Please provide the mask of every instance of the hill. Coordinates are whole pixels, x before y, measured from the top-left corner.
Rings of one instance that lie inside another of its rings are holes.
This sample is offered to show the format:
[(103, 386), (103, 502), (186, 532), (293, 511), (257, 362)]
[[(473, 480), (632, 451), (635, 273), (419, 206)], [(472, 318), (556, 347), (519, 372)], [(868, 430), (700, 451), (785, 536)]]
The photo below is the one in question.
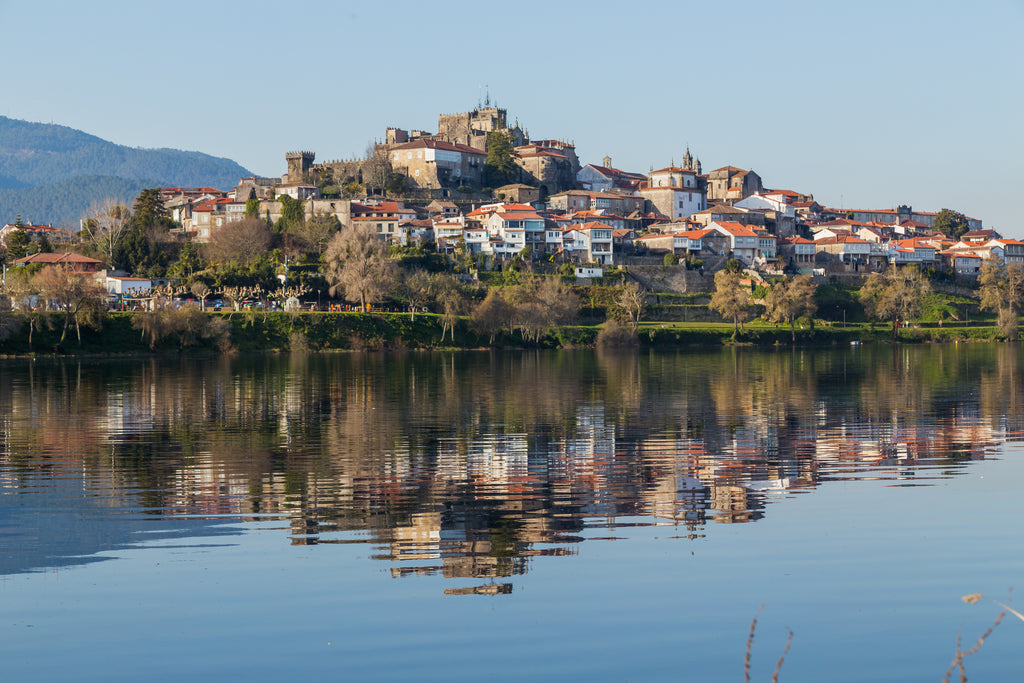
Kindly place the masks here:
[(227, 189), (234, 186), (240, 178), (253, 174), (232, 160), (200, 153), (168, 149), (139, 149), (116, 144), (66, 126), (28, 122), (0, 116), (0, 224), (13, 221), (19, 212), (25, 220), (40, 223), (68, 224), (77, 222), (82, 210), (94, 202), (109, 196), (133, 198), (140, 188), (166, 186), (209, 186)]
[(159, 182), (134, 180), (111, 176), (81, 176), (52, 184), (18, 189), (0, 189), (0, 225), (13, 222), (19, 214), (24, 221), (39, 224), (51, 224), (59, 227), (74, 228), (87, 209), (94, 204), (108, 197), (120, 200), (129, 205), (142, 189), (161, 186)]

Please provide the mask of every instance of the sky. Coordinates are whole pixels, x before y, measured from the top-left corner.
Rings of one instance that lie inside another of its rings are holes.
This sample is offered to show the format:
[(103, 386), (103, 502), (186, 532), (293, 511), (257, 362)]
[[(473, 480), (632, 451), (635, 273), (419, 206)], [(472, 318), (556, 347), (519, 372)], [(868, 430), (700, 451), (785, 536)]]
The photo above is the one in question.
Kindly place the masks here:
[(1024, 167), (1024, 40), (1024, 0), (841, 2), (604, 2), (467, 2), (309, 3), (192, 1), (165, 3), (112, 0), (91, 3), (0, 0), (0, 21), (7, 63), (0, 74), (0, 114), (18, 119), (66, 125), (129, 147), (189, 149), (232, 159), (261, 176), (284, 174), (287, 150), (314, 150), (318, 161), (358, 157), (391, 126), (437, 131), (437, 114), (469, 111), (489, 97), (535, 138), (574, 141), (581, 162), (599, 164), (606, 154), (617, 168), (640, 173), (680, 161), (688, 145), (707, 171), (727, 164), (757, 171), (766, 187), (810, 193), (823, 205), (844, 208), (890, 208), (901, 203), (926, 212), (952, 207), (1011, 237), (1024, 238), (1024, 221), (1013, 208)]

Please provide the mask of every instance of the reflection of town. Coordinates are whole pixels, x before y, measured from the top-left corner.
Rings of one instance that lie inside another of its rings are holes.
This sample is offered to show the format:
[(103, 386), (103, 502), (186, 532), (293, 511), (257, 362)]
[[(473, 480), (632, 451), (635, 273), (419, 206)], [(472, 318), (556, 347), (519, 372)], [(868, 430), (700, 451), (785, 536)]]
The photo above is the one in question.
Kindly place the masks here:
[(302, 356), (167, 362), (0, 365), (0, 493), (46, 478), (81, 473), (84, 494), (113, 507), (140, 509), (152, 516), (287, 516), (293, 544), (364, 543), (380, 549), (372, 557), (390, 562), (392, 575), (434, 574), (448, 578), (491, 578), (491, 584), (449, 587), (449, 594), (509, 592), (511, 585), (492, 580), (524, 573), (534, 557), (575, 554), (582, 539), (614, 538), (622, 526), (665, 525), (679, 539), (704, 537), (714, 524), (756, 521), (769, 512), (771, 501), (807, 491), (828, 481), (871, 478), (918, 485), (954, 475), (1004, 442), (1021, 438), (1019, 351), (1006, 345), (763, 353), (732, 350), (682, 354), (511, 353)]

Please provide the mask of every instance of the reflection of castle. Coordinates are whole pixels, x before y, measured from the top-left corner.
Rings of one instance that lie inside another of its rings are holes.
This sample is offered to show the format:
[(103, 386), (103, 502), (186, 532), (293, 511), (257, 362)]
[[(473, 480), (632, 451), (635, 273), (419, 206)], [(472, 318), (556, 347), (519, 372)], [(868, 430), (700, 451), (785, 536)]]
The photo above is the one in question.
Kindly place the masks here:
[[(600, 357), (584, 372), (564, 355), (453, 357), (325, 357), (219, 361), (179, 366), (140, 363), (129, 377), (84, 376), (72, 390), (60, 372), (34, 367), (31, 382), (0, 367), (0, 432), (7, 447), (0, 455), (4, 486), (18, 488), (17, 468), (85, 469), (93, 492), (121, 502), (137, 495), (155, 515), (279, 515), (289, 518), (294, 544), (371, 543), (381, 548), (375, 557), (391, 563), (393, 576), (428, 573), (449, 579), (513, 577), (527, 572), (532, 557), (575, 553), (580, 539), (615, 535), (606, 531), (621, 525), (658, 524), (682, 527), (682, 537), (706, 534), (708, 522), (749, 522), (766, 515), (773, 496), (810, 489), (827, 479), (874, 477), (894, 479), (929, 474), (922, 466), (942, 465), (944, 473), (1009, 439), (1021, 439), (1023, 422), (1010, 407), (1018, 399), (1016, 356), (1007, 352), (987, 361), (984, 372), (1003, 381), (978, 382), (979, 390), (938, 411), (928, 383), (915, 374), (896, 376), (891, 367), (865, 367), (844, 388), (863, 400), (831, 401), (827, 366), (787, 367), (788, 357), (746, 369), (741, 358), (676, 360)], [(510, 583), (451, 588), (452, 594), (506, 592)]]

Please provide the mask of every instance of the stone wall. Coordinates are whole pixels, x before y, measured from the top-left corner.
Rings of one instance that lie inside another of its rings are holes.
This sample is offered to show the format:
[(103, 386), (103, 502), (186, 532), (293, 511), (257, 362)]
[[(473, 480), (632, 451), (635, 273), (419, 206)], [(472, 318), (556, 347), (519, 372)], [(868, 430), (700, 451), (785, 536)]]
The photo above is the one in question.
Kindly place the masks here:
[(689, 270), (682, 266), (628, 266), (628, 276), (650, 291), (660, 292), (694, 293), (699, 292), (710, 292), (714, 290), (714, 284), (713, 275), (706, 271), (704, 276), (697, 270)]

